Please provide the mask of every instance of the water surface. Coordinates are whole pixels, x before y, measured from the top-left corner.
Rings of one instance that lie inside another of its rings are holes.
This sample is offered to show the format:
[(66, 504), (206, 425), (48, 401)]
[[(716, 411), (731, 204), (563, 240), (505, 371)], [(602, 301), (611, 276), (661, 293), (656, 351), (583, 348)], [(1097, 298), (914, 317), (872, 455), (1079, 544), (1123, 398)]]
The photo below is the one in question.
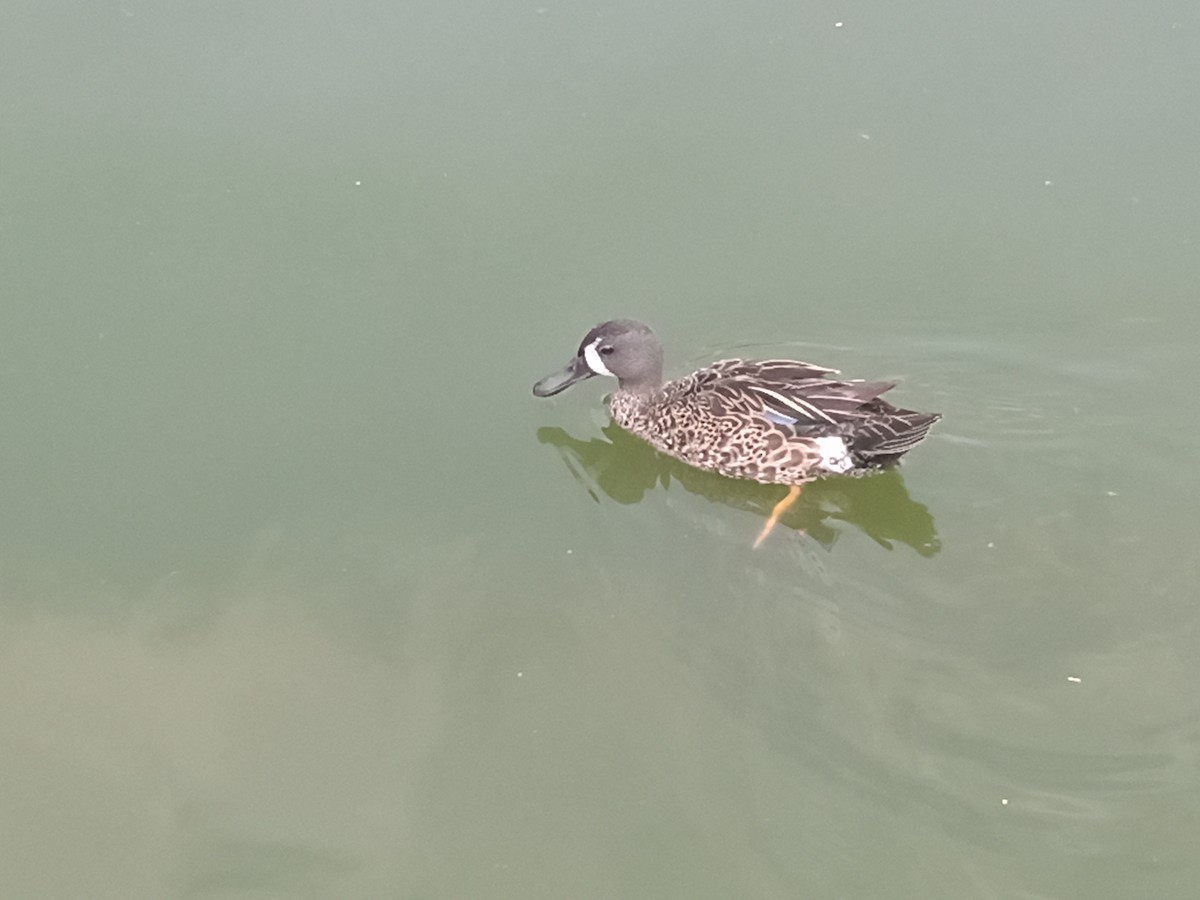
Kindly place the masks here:
[[(1, 894), (25, 898), (548, 897), (1191, 898), (1200, 875), (1200, 734), (1193, 391), (1198, 277), (1200, 21), (1190, 4), (953, 5), (635, 4), (134, 3), (84, 10), (58, 3), (14, 11), (3, 41), (0, 250), (5, 272), (0, 513)], [(897, 473), (814, 484), (759, 551), (749, 546), (781, 489), (732, 482), (666, 461), (606, 423), (598, 380), (540, 402), (528, 387), (567, 358), (589, 326), (616, 315), (647, 319), (665, 339), (671, 375), (725, 355), (792, 355), (860, 377), (901, 380), (895, 399), (945, 418)]]

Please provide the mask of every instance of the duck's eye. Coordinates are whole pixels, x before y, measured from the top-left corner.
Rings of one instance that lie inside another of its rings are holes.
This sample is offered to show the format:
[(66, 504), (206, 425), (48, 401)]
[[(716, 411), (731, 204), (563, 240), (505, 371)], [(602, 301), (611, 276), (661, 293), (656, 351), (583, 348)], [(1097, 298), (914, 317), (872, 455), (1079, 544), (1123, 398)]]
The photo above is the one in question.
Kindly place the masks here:
[(601, 346), (599, 349), (599, 353), (606, 356), (611, 355), (614, 351), (614, 347), (610, 346)]

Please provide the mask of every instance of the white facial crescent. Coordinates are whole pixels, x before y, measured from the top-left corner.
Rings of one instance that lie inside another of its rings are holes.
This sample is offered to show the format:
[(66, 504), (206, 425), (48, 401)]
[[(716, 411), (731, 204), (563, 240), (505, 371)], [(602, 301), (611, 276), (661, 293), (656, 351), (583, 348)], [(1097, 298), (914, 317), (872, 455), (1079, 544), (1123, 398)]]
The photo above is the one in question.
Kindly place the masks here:
[(589, 368), (595, 373), (599, 375), (612, 376), (611, 372), (604, 364), (597, 348), (603, 339), (598, 338), (590, 344), (584, 347), (584, 358)]

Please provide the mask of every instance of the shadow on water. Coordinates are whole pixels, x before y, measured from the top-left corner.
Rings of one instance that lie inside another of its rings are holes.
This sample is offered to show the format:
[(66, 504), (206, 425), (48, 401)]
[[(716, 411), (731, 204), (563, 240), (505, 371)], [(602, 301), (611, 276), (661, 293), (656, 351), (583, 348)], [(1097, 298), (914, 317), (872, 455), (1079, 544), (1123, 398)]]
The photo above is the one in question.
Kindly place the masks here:
[[(568, 469), (598, 503), (598, 490), (620, 504), (640, 503), (647, 491), (675, 480), (686, 490), (714, 502), (766, 516), (780, 497), (780, 487), (733, 479), (694, 468), (660, 453), (611, 422), (602, 429), (606, 438), (578, 439), (557, 426), (537, 429), (538, 442), (556, 447)], [(797, 502), (785, 515), (779, 525), (805, 533), (830, 550), (846, 524), (852, 525), (890, 551), (896, 543), (907, 545), (924, 557), (934, 556), (942, 548), (933, 517), (927, 507), (911, 498), (898, 471), (891, 470), (863, 478), (841, 477), (822, 479), (806, 485)]]

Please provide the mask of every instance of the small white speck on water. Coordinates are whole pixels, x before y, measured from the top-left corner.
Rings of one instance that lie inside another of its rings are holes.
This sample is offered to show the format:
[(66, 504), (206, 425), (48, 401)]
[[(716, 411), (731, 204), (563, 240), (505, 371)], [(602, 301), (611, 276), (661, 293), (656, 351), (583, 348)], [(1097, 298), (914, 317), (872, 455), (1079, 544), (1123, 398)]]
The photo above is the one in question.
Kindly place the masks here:
[(1009, 801), (1008, 802), (1008, 798), (1002, 798), (1000, 803), (1004, 806), (1007, 806)]
[(361, 186), (362, 184), (361, 180), (356, 180), (355, 182), (355, 186)]
[(523, 678), (523, 672), (520, 672), (520, 671), (516, 673), (516, 677), (519, 678)]
[(986, 545), (988, 549), (994, 549), (995, 545), (994, 542), (988, 542)]
[(567, 555), (572, 555), (573, 553), (573, 549), (567, 549), (566, 551)]
[(1053, 186), (1053, 182), (1050, 180), (1044, 180), (1043, 185), (1048, 187), (1049, 186)]
[(1105, 492), (1106, 496), (1113, 497), (1118, 496), (1118, 492), (1110, 490), (1109, 490)]
[(839, 21), (834, 23), (834, 27), (839, 28), (843, 27), (844, 23), (841, 21)]
[(864, 133), (858, 133), (858, 136), (863, 140), (870, 140), (871, 138), (870, 134)]
[(1067, 676), (1067, 681), (1073, 683), (1081, 683), (1081, 678), (1076, 676)]

